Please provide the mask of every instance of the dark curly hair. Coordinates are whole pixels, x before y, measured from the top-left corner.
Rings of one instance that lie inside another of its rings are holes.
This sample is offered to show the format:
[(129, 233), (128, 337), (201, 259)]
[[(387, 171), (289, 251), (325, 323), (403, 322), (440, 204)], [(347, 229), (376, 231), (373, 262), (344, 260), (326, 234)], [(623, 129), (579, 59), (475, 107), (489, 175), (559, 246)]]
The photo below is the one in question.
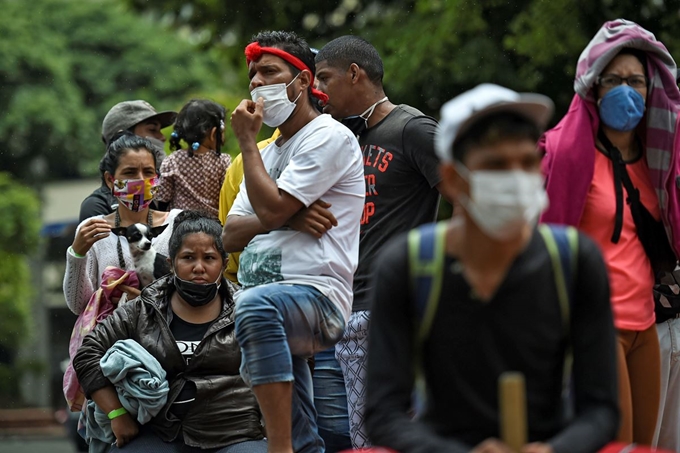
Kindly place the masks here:
[(144, 150), (150, 153), (154, 160), (154, 167), (157, 173), (159, 172), (156, 153), (153, 151), (157, 148), (147, 139), (136, 135), (128, 131), (120, 131), (114, 135), (109, 143), (105, 154), (100, 161), (99, 168), (102, 181), (106, 182), (104, 176), (107, 171), (110, 175), (114, 175), (119, 164), (121, 157), (131, 150), (137, 151)]
[(541, 135), (541, 131), (534, 121), (523, 115), (513, 112), (500, 111), (502, 112), (490, 113), (477, 119), (474, 124), (457, 139), (452, 148), (452, 154), (454, 159), (464, 164), (466, 163), (466, 158), (471, 149), (486, 146), (493, 146), (502, 141), (507, 140), (529, 140), (536, 143)]
[[(306, 41), (293, 32), (281, 31), (262, 31), (252, 37), (251, 42), (256, 42), (263, 47), (274, 47), (282, 50), (300, 59), (309, 69), (314, 77), (316, 76), (316, 70), (314, 54)], [(290, 69), (293, 76), (297, 76), (301, 71), (286, 61), (287, 65)], [(308, 87), (308, 95), (313, 105), (316, 105), (316, 100), (312, 97), (311, 92), (312, 86)]]
[(173, 230), (169, 242), (169, 257), (173, 262), (186, 236), (196, 233), (204, 233), (214, 238), (214, 247), (221, 256), (224, 262), (227, 258), (227, 254), (224, 248), (221, 236), (222, 232), (222, 226), (218, 219), (203, 211), (188, 210), (184, 210), (175, 217), (173, 224)]
[(364, 39), (353, 35), (346, 35), (335, 39), (326, 44), (316, 55), (315, 60), (318, 63), (325, 61), (331, 67), (347, 70), (352, 63), (357, 64), (360, 68), (364, 69), (370, 80), (375, 84), (382, 84), (384, 72), (382, 59), (374, 46)]
[(181, 148), (181, 140), (184, 140), (188, 145), (187, 149), (190, 156), (193, 156), (194, 152), (192, 147), (193, 143), (201, 143), (210, 133), (213, 128), (216, 128), (216, 137), (215, 154), (220, 155), (222, 144), (222, 133), (225, 123), (226, 109), (221, 105), (210, 100), (202, 99), (192, 99), (184, 105), (180, 111), (174, 124), (174, 131), (171, 135), (170, 140), (170, 147), (173, 151)]

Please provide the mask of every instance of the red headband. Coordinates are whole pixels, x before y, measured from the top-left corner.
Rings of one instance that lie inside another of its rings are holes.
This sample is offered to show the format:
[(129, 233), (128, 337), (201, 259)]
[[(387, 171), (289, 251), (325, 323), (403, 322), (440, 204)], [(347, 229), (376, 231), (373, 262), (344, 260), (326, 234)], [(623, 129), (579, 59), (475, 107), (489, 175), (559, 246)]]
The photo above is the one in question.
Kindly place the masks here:
[[(284, 50), (272, 47), (261, 47), (258, 42), (251, 42), (245, 49), (245, 53), (247, 65), (248, 65), (253, 61), (257, 60), (265, 53), (271, 54), (279, 57), (289, 63), (297, 69), (301, 71), (306, 70), (312, 73), (308, 66), (298, 58), (285, 51)], [(312, 87), (311, 91), (313, 95), (324, 103), (328, 102), (328, 96), (324, 93), (314, 88), (314, 75), (312, 74), (311, 83)]]

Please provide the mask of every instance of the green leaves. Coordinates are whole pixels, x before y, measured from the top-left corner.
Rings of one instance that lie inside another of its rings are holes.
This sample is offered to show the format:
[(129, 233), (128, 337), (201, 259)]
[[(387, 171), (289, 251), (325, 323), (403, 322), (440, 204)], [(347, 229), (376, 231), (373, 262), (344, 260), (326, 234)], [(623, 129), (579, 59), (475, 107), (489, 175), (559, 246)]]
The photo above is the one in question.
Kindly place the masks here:
[(31, 275), (26, 258), (20, 255), (0, 251), (0, 350), (14, 353), (20, 344), (26, 340), (29, 333), (28, 329), (32, 294), (31, 287)]
[[(10, 0), (0, 0), (3, 10), (0, 20), (0, 28), (8, 39), (0, 40), (0, 124), (0, 170), (9, 171), (26, 181), (81, 176), (95, 176), (98, 162), (104, 151), (101, 139), (101, 121), (111, 106), (120, 101), (141, 98), (147, 100), (159, 109), (179, 108), (193, 93), (218, 85), (220, 70), (204, 54), (174, 31), (127, 9), (121, 2), (114, 0), (79, 2), (67, 0), (34, 0), (28, 8), (24, 3)], [(35, 163), (41, 160), (45, 162), (50, 171), (45, 175), (34, 172)]]
[(31, 286), (33, 277), (30, 272), (26, 256), (36, 250), (39, 240), (40, 218), (39, 201), (37, 195), (30, 189), (22, 185), (5, 173), (0, 173), (0, 210), (3, 214), (3, 219), (0, 223), (0, 350), (12, 355), (20, 343), (27, 337), (32, 293)]
[[(0, 223), (0, 251), (5, 253), (29, 255), (35, 251), (39, 242), (40, 218), (40, 210), (38, 197), (32, 190), (22, 185), (5, 173), (0, 173), (0, 210), (3, 214), (3, 219)], [(0, 275), (9, 276), (12, 272), (4, 273), (0, 270)]]

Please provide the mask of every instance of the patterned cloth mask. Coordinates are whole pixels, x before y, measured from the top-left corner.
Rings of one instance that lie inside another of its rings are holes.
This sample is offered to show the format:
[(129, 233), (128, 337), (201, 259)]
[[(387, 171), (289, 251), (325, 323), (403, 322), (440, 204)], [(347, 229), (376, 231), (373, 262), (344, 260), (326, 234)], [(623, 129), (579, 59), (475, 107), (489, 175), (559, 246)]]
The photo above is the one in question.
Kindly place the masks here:
[(141, 179), (115, 180), (113, 184), (113, 196), (118, 199), (121, 204), (131, 211), (138, 212), (147, 208), (153, 200), (158, 188), (159, 178), (155, 176), (151, 178)]

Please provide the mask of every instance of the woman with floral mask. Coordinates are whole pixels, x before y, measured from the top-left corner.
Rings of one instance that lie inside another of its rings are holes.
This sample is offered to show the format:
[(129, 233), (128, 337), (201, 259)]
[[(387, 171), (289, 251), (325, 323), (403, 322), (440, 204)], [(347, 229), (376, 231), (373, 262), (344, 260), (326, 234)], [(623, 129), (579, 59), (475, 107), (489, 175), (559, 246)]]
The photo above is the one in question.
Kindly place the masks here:
[[(168, 241), (172, 232), (173, 219), (181, 210), (173, 210), (169, 212), (151, 211), (150, 206), (158, 185), (155, 156), (148, 140), (134, 135), (128, 132), (121, 132), (118, 137), (114, 137), (108, 146), (107, 151), (100, 163), (100, 171), (104, 180), (118, 202), (118, 207), (113, 213), (103, 216), (95, 216), (84, 221), (78, 226), (73, 244), (68, 248), (66, 271), (63, 284), (63, 288), (68, 307), (76, 314), (80, 314), (86, 306), (92, 295), (101, 285), (101, 275), (107, 267), (112, 266), (128, 271), (134, 267), (126, 237), (111, 234), (111, 228), (125, 227), (138, 223), (144, 223), (152, 226), (170, 226), (152, 241), (157, 252), (167, 256)], [(130, 299), (139, 295), (139, 289), (128, 286), (121, 286)]]
[[(116, 443), (111, 451), (138, 452), (155, 452), (265, 453), (267, 449), (257, 400), (240, 375), (241, 352), (235, 337), (233, 287), (222, 275), (226, 265), (226, 254), (221, 239), (222, 227), (218, 220), (206, 217), (195, 211), (183, 211), (176, 217), (169, 243), (169, 259), (173, 273), (157, 280), (142, 290), (140, 297), (120, 307), (87, 337), (74, 360), (74, 366), (85, 392), (108, 417)], [(102, 372), (99, 362), (110, 348), (119, 340), (134, 340), (153, 356), (165, 372), (170, 388), (167, 401), (157, 414), (141, 427), (122, 402), (115, 388)]]
[[(568, 113), (555, 128), (545, 134), (540, 146), (545, 153), (543, 166), (551, 205), (542, 217), (542, 221), (576, 226), (593, 238), (602, 250), (608, 268), (615, 325), (618, 333), (618, 350), (619, 401), (622, 418), (618, 437), (620, 441), (648, 445), (653, 444), (657, 415), (674, 414), (670, 425), (677, 443), (680, 432), (677, 428), (680, 398), (665, 401), (671, 362), (669, 339), (667, 356), (663, 356), (665, 383), (662, 388), (659, 341), (655, 321), (660, 323), (659, 335), (667, 334), (675, 319), (655, 317), (655, 300), (653, 291), (655, 280), (674, 269), (680, 250), (680, 206), (676, 178), (680, 172), (676, 138), (676, 117), (680, 104), (680, 93), (676, 84), (676, 65), (667, 49), (648, 31), (634, 23), (620, 19), (604, 24), (579, 58), (574, 86), (576, 93)], [(662, 446), (677, 451), (679, 443)]]

